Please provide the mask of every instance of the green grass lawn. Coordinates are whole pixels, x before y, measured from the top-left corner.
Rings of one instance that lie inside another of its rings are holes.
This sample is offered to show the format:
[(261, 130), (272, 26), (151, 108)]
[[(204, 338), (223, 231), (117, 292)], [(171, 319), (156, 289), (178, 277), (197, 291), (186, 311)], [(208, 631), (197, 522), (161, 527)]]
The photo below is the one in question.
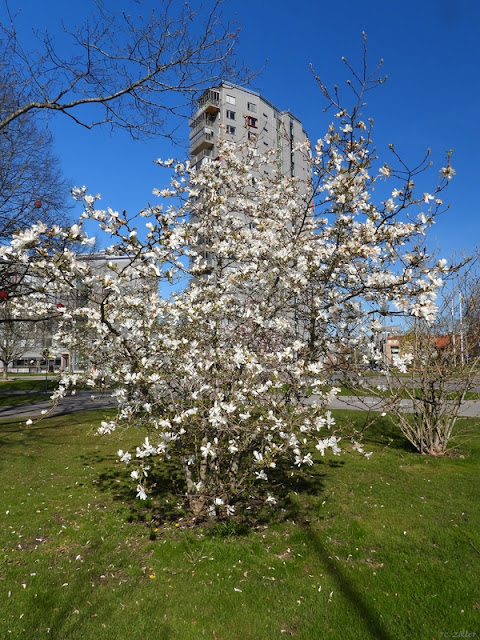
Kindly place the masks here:
[[(44, 390), (46, 380), (44, 375), (42, 378), (30, 376), (31, 377), (26, 376), (20, 377), (12, 377), (7, 380), (0, 380), (0, 393), (7, 393), (10, 391), (23, 391), (28, 392), (36, 390)], [(58, 382), (58, 376), (54, 374), (49, 374), (47, 381), (49, 389), (54, 388)]]
[[(46, 420), (30, 427), (12, 421), (0, 423), (1, 515), (0, 638), (73, 640), (129, 638), (147, 640), (177, 639), (262, 640), (291, 637), (301, 640), (337, 639), (373, 639), (465, 637), (464, 633), (480, 635), (480, 457), (479, 422), (459, 420), (463, 435), (452, 455), (442, 459), (428, 459), (412, 452), (385, 417), (365, 433), (366, 449), (374, 452), (369, 460), (345, 446), (343, 456), (323, 458), (314, 472), (289, 481), (289, 498), (271, 521), (263, 520), (239, 535), (239, 527), (227, 525), (189, 530), (170, 495), (160, 493), (152, 505), (136, 502), (126, 468), (116, 462), (116, 450), (135, 441), (134, 433), (119, 438), (101, 439), (94, 434), (103, 412), (91, 411)], [(354, 412), (335, 412), (339, 421), (354, 419), (359, 427), (365, 416)], [(169, 504), (177, 518), (160, 519), (158, 503), (165, 513)]]
[(0, 407), (29, 404), (48, 400), (49, 396), (58, 385), (58, 381), (55, 379), (42, 380), (38, 379), (14, 379), (0, 382)]

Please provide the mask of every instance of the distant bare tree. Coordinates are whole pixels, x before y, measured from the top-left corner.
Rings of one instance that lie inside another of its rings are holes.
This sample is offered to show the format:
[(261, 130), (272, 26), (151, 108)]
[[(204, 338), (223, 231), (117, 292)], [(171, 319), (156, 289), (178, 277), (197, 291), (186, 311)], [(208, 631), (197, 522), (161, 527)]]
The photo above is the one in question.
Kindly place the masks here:
[[(478, 351), (479, 345), (478, 341), (473, 342), (472, 337), (474, 340), (480, 325), (480, 273), (478, 268), (470, 270), (468, 274), (463, 280), (462, 285), (457, 292), (458, 296), (457, 302), (460, 302), (460, 295), (462, 303), (462, 328), (467, 339), (467, 349), (474, 353)], [(477, 251), (477, 263), (478, 261), (478, 249)]]
[(21, 356), (34, 345), (35, 331), (35, 323), (26, 321), (20, 322), (15, 321), (12, 311), (8, 302), (3, 302), (0, 306), (0, 362), (3, 367), (3, 379), (8, 380), (8, 365)]
[[(8, 240), (14, 232), (40, 220), (48, 224), (61, 224), (66, 222), (70, 204), (69, 189), (61, 171), (59, 160), (54, 154), (52, 148), (53, 143), (51, 134), (41, 123), (35, 122), (33, 114), (29, 113), (11, 122), (0, 131), (0, 243)], [(12, 77), (0, 76), (0, 119), (7, 117), (15, 108), (18, 98)]]

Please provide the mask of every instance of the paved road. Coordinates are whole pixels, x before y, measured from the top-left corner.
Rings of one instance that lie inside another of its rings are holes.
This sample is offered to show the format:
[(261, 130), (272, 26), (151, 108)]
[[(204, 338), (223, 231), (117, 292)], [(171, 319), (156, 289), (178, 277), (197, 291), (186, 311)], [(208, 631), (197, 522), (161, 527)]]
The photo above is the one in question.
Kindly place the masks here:
[(42, 410), (48, 410), (50, 415), (61, 415), (68, 414), (73, 412), (94, 409), (107, 409), (116, 407), (116, 402), (107, 394), (93, 394), (88, 391), (78, 391), (74, 396), (70, 395), (62, 399), (57, 406), (53, 407), (47, 393), (45, 401), (36, 402), (0, 407), (0, 419), (9, 418), (15, 418), (21, 420), (33, 419), (42, 416)]
[[(79, 391), (73, 396), (63, 398), (54, 409), (48, 400), (4, 407), (0, 408), (0, 419), (11, 418), (22, 420), (32, 419), (41, 416), (41, 410), (51, 411), (50, 415), (63, 415), (78, 411), (93, 409), (108, 409), (116, 407), (116, 402), (107, 394), (96, 394), (92, 400), (92, 393), (87, 391)], [(382, 411), (387, 408), (385, 400), (373, 397), (338, 396), (328, 408), (336, 409)], [(467, 417), (480, 417), (480, 400), (470, 400), (463, 403), (459, 415)], [(405, 412), (411, 412), (412, 408), (411, 402), (406, 399), (401, 401)]]
[[(375, 387), (379, 385), (388, 385), (389, 382), (394, 387), (402, 386), (406, 384), (411, 387), (415, 384), (415, 380), (410, 377), (396, 378), (395, 373), (393, 376), (389, 374), (389, 378), (384, 374), (379, 373), (377, 374), (368, 374), (365, 379), (369, 387)], [(460, 379), (457, 383), (453, 377), (451, 379), (446, 381), (446, 387), (451, 390), (454, 391), (462, 388), (462, 382)], [(343, 374), (338, 373), (331, 375), (331, 381), (337, 385), (341, 385), (344, 378)], [(468, 389), (469, 392), (480, 392), (480, 379), (474, 379), (471, 386)], [(416, 379), (420, 382), (420, 376)]]
[[(368, 396), (359, 398), (352, 396), (338, 396), (331, 404), (328, 408), (337, 409), (349, 409), (376, 411), (382, 412), (384, 410), (388, 410), (388, 402), (382, 399)], [(480, 401), (476, 400), (468, 400), (463, 402), (459, 413), (460, 416), (469, 417), (480, 417)], [(407, 399), (401, 399), (401, 406), (406, 413), (412, 412), (412, 402)]]

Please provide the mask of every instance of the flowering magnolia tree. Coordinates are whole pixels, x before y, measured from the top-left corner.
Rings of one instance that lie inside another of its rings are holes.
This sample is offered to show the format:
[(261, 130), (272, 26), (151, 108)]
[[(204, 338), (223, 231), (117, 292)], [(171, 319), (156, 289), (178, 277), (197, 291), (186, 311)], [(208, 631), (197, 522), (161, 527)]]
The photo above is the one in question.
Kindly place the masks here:
[[(374, 312), (386, 301), (404, 314), (430, 319), (435, 311), (434, 301), (444, 263), (416, 275), (411, 267), (411, 243), (426, 232), (441, 204), (439, 193), (453, 172), (448, 163), (442, 171), (439, 185), (417, 197), (412, 172), (395, 168), (395, 150), (391, 161), (380, 165), (372, 153), (371, 128), (360, 117), (364, 91), (373, 84), (368, 77), (355, 88), (358, 100), (347, 109), (319, 83), (337, 113), (327, 133), (312, 149), (302, 148), (312, 165), (313, 183), (304, 184), (277, 171), (276, 150), (261, 154), (252, 142), (240, 147), (223, 142), (220, 161), (204, 162), (197, 171), (187, 164), (166, 162), (174, 172), (169, 187), (157, 192), (162, 204), (144, 210), (145, 231), (113, 211), (98, 209), (98, 199), (77, 188), (74, 196), (85, 204), (82, 219), (69, 230), (39, 226), (17, 235), (2, 254), (11, 262), (28, 263), (40, 281), (46, 278), (60, 296), (82, 284), (83, 304), (62, 306), (57, 339), (70, 348), (84, 352), (94, 365), (85, 375), (87, 384), (111, 389), (119, 404), (116, 417), (101, 424), (99, 433), (108, 434), (133, 426), (143, 431), (144, 438), (133, 451), (119, 451), (120, 460), (129, 465), (139, 498), (146, 498), (156, 465), (172, 459), (183, 472), (185, 496), (194, 516), (230, 516), (257, 498), (275, 504), (275, 484), (279, 467), (300, 468), (313, 465), (318, 454), (341, 452), (332, 417), (326, 408), (337, 391), (326, 385), (328, 367), (355, 356), (367, 362), (378, 357), (372, 337)], [(85, 220), (94, 221), (113, 239), (103, 270), (95, 270), (83, 256), (47, 243), (55, 236), (89, 244), (83, 225)], [(49, 305), (46, 291), (26, 296), (15, 299), (19, 314), (28, 305), (39, 313)], [(158, 280), (173, 283), (189, 275), (189, 285), (165, 299), (158, 295)], [(57, 396), (76, 383), (78, 375), (64, 374)], [(374, 194), (386, 194), (375, 203)]]

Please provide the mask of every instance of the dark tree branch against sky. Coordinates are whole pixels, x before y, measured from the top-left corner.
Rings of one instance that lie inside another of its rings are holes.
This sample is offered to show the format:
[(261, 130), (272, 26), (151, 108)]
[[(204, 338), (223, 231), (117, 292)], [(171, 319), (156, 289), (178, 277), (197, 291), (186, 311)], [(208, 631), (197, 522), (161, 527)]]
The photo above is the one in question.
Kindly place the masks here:
[(16, 85), (19, 89), (18, 105), (0, 119), (0, 131), (25, 114), (42, 110), (60, 112), (87, 129), (103, 124), (126, 130), (135, 138), (151, 134), (169, 136), (176, 125), (169, 122), (170, 115), (179, 113), (200, 90), (226, 76), (236, 76), (237, 72), (232, 65), (232, 55), (238, 32), (221, 18), (221, 0), (216, 0), (197, 7), (174, 0), (166, 0), (151, 9), (138, 3), (130, 3), (131, 12), (114, 9), (110, 3), (95, 2), (86, 20), (62, 23), (57, 32), (39, 26), (28, 32), (17, 27), (16, 3), (5, 3), (1, 31), (4, 74), (10, 70), (16, 77)]

